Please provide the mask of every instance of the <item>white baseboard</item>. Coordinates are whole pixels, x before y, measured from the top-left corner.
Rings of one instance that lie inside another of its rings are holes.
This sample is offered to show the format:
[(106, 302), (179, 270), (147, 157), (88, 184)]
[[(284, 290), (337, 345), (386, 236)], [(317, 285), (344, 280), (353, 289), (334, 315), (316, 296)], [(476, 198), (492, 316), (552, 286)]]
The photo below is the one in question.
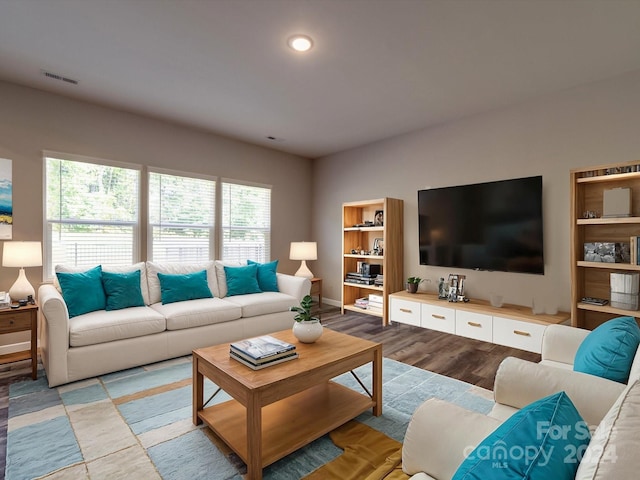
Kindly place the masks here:
[(323, 297), (322, 302), (323, 300), (323, 304), (325, 303), (329, 305), (337, 307), (341, 307), (341, 302), (337, 300), (330, 299)]

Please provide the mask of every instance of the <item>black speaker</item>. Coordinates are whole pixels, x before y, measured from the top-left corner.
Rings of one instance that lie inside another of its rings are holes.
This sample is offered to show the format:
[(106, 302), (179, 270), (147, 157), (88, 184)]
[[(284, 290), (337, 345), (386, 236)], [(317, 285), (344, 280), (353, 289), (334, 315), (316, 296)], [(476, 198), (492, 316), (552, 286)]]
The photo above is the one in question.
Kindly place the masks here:
[(375, 276), (381, 274), (381, 265), (377, 264), (374, 264), (364, 263), (362, 265), (361, 274), (367, 276)]

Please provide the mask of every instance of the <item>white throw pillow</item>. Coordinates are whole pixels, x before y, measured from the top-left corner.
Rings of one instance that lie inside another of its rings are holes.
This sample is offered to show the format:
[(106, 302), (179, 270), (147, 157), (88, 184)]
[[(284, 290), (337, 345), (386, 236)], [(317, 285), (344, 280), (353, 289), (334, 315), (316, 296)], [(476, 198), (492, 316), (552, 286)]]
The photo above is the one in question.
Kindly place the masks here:
[(226, 297), (228, 292), (227, 286), (226, 275), (224, 268), (224, 266), (242, 266), (247, 264), (235, 261), (225, 261), (215, 260), (215, 268), (217, 280), (217, 285), (219, 290), (217, 295), (214, 292), (214, 296), (217, 296), (220, 298)]
[(575, 480), (605, 480), (638, 478), (640, 470), (640, 381), (635, 381), (625, 389), (598, 426), (582, 458), (576, 474)]

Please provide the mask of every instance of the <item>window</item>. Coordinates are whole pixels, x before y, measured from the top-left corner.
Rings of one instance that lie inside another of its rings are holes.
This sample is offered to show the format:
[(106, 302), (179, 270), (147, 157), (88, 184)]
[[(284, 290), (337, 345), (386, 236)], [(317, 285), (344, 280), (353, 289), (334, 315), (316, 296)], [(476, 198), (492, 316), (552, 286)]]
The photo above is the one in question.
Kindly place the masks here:
[(140, 169), (133, 166), (119, 166), (94, 163), (91, 159), (66, 155), (62, 158), (45, 155), (45, 278), (53, 278), (55, 265), (60, 264), (79, 266), (130, 264), (138, 261), (139, 254), (138, 243), (139, 227)]
[(259, 262), (265, 262), (270, 260), (270, 235), (271, 187), (249, 185), (222, 181), (222, 260), (241, 261), (249, 259)]
[[(143, 167), (72, 155), (45, 152), (45, 192), (44, 277), (49, 281), (55, 274), (55, 265), (62, 264), (70, 266), (125, 265), (140, 261), (140, 238), (147, 238), (147, 259), (159, 262), (198, 262), (219, 258), (223, 260), (265, 262), (270, 260), (271, 187), (176, 172), (150, 168), (142, 175)], [(146, 221), (140, 219), (140, 201), (148, 202)], [(143, 201), (141, 192), (147, 192)]]
[(195, 178), (156, 172), (149, 172), (149, 247), (148, 258), (160, 262), (189, 262), (204, 261), (214, 258), (215, 220), (215, 181), (201, 178)]

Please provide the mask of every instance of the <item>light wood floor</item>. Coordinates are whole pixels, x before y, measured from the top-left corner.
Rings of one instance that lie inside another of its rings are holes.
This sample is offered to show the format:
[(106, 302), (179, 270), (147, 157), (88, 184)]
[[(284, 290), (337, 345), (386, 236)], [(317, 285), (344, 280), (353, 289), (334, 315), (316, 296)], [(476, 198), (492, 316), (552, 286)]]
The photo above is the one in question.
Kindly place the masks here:
[(318, 313), (324, 326), (340, 332), (383, 343), (383, 356), (492, 390), (495, 376), (498, 366), (504, 358), (511, 356), (535, 362), (540, 361), (540, 355), (534, 353), (421, 328), (398, 323), (383, 327), (381, 318), (355, 312), (349, 312), (342, 316), (338, 307), (325, 307)]

